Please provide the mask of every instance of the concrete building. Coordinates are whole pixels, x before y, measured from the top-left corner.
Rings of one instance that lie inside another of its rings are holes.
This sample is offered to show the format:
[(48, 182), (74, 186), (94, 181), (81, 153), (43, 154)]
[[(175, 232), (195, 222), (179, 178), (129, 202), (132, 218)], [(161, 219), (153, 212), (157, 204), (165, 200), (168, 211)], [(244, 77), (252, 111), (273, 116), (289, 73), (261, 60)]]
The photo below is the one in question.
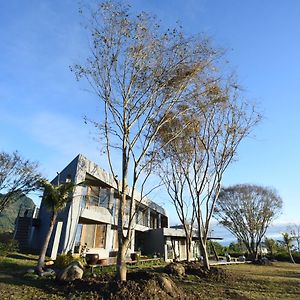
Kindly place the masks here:
[[(72, 196), (72, 200), (59, 215), (49, 243), (47, 254), (55, 260), (57, 253), (81, 253), (83, 246), (87, 252), (99, 254), (100, 258), (107, 258), (115, 256), (118, 247), (117, 234), (117, 215), (119, 202), (116, 183), (112, 175), (108, 173), (91, 161), (80, 154), (59, 173), (52, 183), (64, 182), (70, 180), (77, 183), (87, 180), (93, 184), (86, 186), (77, 186)], [(140, 195), (136, 192), (134, 199), (136, 206), (133, 235), (128, 252), (128, 256), (133, 252), (139, 251), (144, 255), (159, 255), (166, 260), (186, 258), (184, 233), (183, 229), (176, 229), (168, 228), (168, 219), (165, 209), (145, 197), (141, 200)], [(50, 215), (42, 201), (39, 213), (28, 214), (24, 216), (19, 216), (16, 223), (15, 237), (20, 236), (20, 232), (25, 232), (26, 238), (22, 237), (22, 244), (27, 237), (26, 243), (27, 247), (39, 250), (41, 247), (49, 227)], [(27, 231), (22, 228), (21, 224), (26, 224)], [(198, 257), (195, 246), (194, 257)]]

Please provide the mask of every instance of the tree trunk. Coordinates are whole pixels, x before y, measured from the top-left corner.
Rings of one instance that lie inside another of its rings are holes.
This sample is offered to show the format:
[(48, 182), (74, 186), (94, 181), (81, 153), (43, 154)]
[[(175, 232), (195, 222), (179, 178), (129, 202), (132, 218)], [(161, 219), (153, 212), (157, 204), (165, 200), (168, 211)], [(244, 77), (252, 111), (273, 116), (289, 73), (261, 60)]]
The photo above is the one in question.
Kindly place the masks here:
[(203, 258), (203, 265), (206, 270), (210, 270), (210, 266), (209, 262), (207, 249), (206, 244), (201, 237), (200, 239), (199, 237), (199, 247), (201, 255)]
[(119, 246), (117, 257), (117, 276), (118, 280), (122, 281), (126, 281), (127, 279), (127, 275), (126, 256), (126, 252), (128, 247), (129, 241), (128, 239), (121, 238), (122, 240), (122, 242)]
[(292, 253), (290, 248), (288, 248), (288, 251), (290, 258), (291, 263), (295, 264), (294, 257), (293, 259)]
[(42, 247), (40, 253), (38, 263), (36, 269), (39, 275), (40, 274), (43, 272), (44, 262), (45, 264), (45, 258), (49, 242), (56, 222), (57, 215), (58, 214), (54, 213), (53, 214), (50, 221), (50, 226), (48, 232), (46, 236)]
[(212, 249), (215, 257), (217, 262), (218, 260), (219, 262), (219, 258), (214, 245), (212, 241), (211, 243)]
[(188, 236), (186, 236), (186, 260), (189, 262), (191, 259), (191, 238)]

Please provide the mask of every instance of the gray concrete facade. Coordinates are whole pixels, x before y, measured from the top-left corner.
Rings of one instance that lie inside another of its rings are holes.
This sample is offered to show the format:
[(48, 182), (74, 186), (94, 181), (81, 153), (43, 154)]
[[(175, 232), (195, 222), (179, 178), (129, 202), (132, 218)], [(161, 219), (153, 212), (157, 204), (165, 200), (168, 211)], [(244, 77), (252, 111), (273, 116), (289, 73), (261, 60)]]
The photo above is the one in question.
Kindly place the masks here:
[[(72, 162), (63, 169), (52, 182), (53, 184), (60, 183), (70, 180), (77, 184), (91, 178), (96, 183), (94, 187), (77, 186), (72, 196), (72, 200), (63, 211), (59, 214), (57, 225), (53, 232), (48, 248), (48, 254), (54, 258), (57, 253), (63, 253), (80, 251), (85, 244), (88, 252), (99, 253), (101, 257), (106, 258), (116, 251), (118, 199), (116, 197), (117, 186), (113, 176), (85, 157), (80, 153)], [(151, 230), (163, 227), (168, 227), (168, 218), (165, 210), (160, 206), (149, 199), (145, 198), (141, 199), (141, 195), (135, 191), (134, 196), (135, 203), (138, 203), (134, 228), (129, 253), (136, 251), (140, 248), (144, 248), (146, 254), (156, 251), (153, 247), (146, 250), (147, 239), (152, 239)], [(32, 248), (40, 249), (50, 223), (50, 216), (42, 201), (39, 213), (40, 224), (36, 229), (32, 238)], [(157, 236), (157, 243), (162, 243), (159, 248), (162, 254), (164, 247), (164, 239)]]

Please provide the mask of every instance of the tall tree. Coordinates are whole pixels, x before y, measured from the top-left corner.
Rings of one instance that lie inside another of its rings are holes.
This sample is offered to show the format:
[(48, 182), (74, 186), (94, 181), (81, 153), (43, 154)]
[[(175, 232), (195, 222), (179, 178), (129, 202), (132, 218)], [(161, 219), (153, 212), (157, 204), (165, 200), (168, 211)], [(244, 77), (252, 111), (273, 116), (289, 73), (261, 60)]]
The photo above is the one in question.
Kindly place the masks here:
[(216, 206), (215, 213), (216, 217), (223, 226), (224, 226), (246, 246), (248, 251), (254, 260), (256, 260), (258, 256), (258, 250), (264, 236), (270, 224), (280, 212), (282, 207), (282, 201), (280, 197), (274, 189), (254, 185), (242, 184), (222, 189)]
[[(120, 281), (125, 281), (127, 272), (125, 260), (126, 252), (131, 239), (136, 207), (135, 195), (140, 188), (140, 200), (145, 196), (145, 185), (152, 171), (154, 151), (151, 151), (155, 137), (162, 126), (170, 121), (169, 113), (175, 105), (183, 101), (190, 93), (190, 87), (193, 83), (193, 79), (201, 73), (215, 54), (205, 39), (186, 37), (180, 29), (175, 29), (163, 31), (155, 18), (145, 13), (135, 16), (130, 13), (129, 8), (118, 2), (104, 2), (93, 11), (88, 25), (91, 35), (91, 54), (84, 65), (75, 65), (72, 69), (78, 78), (86, 78), (101, 102), (102, 112), (98, 120), (90, 120), (98, 128), (103, 139), (111, 173), (114, 177), (120, 201), (118, 213), (118, 239), (117, 274)], [(112, 152), (121, 158), (117, 161), (112, 159)], [(126, 211), (129, 206), (129, 218), (126, 218)]]
[(37, 271), (40, 275), (42, 273), (45, 261), (45, 258), (49, 242), (54, 228), (56, 223), (57, 217), (60, 211), (65, 207), (68, 202), (72, 199), (70, 194), (72, 193), (76, 185), (72, 182), (67, 182), (60, 184), (56, 186), (45, 180), (40, 181), (40, 186), (44, 191), (42, 202), (42, 205), (46, 206), (50, 213), (50, 225), (40, 252), (37, 267)]
[(292, 253), (293, 242), (293, 238), (288, 234), (290, 233), (284, 232), (286, 233), (282, 233), (283, 240), (283, 244), (286, 248), (288, 252), (290, 259), (291, 263), (292, 263), (296, 264), (295, 263)]
[(22, 158), (17, 151), (16, 151), (11, 154), (4, 152), (0, 152), (0, 191), (3, 195), (0, 199), (0, 214), (11, 202), (18, 200), (19, 196), (25, 195), (32, 191), (37, 189), (39, 180), (42, 178), (40, 173), (38, 170), (38, 163)]
[[(254, 125), (260, 120), (260, 116), (255, 110), (253, 105), (241, 99), (238, 89), (230, 77), (223, 76), (219, 73), (209, 77), (205, 80), (201, 79), (195, 82), (193, 91), (184, 105), (176, 106), (171, 113), (176, 117), (176, 121), (169, 122), (160, 132), (158, 143), (163, 150), (160, 168), (164, 169), (163, 175), (176, 193), (175, 185), (184, 185), (186, 201), (191, 201), (197, 226), (200, 252), (203, 257), (204, 266), (209, 269), (207, 246), (207, 240), (210, 228), (210, 224), (216, 202), (219, 195), (223, 174), (235, 156), (239, 144), (249, 133)], [(172, 129), (176, 127), (176, 122), (183, 127), (182, 134), (173, 133)], [(172, 138), (164, 148), (165, 139), (169, 134)], [(169, 180), (168, 174), (171, 174), (171, 180)]]

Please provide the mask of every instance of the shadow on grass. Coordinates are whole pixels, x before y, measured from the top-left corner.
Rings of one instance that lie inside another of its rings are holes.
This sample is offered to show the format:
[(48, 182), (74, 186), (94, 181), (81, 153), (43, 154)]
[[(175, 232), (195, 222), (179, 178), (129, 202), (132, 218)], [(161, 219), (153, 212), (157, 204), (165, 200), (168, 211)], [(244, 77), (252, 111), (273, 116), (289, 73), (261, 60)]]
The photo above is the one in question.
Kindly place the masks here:
[(26, 254), (16, 253), (13, 253), (9, 254), (5, 257), (11, 258), (24, 260), (24, 259), (26, 260), (37, 261), (37, 258), (35, 257), (30, 257), (30, 256)]

